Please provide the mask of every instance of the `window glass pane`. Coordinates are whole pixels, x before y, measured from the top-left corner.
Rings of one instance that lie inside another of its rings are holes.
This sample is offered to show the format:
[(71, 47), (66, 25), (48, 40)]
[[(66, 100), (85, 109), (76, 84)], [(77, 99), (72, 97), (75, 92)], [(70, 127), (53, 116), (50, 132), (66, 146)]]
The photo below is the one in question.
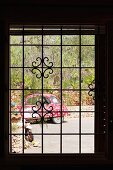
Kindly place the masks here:
[(84, 45), (95, 45), (95, 35), (81, 35), (81, 44)]
[[(30, 26), (24, 25), (10, 29), (11, 36), (10, 34), (9, 55), (10, 59), (9, 72), (9, 121), (10, 122), (9, 129), (9, 152), (26, 154), (29, 153), (43, 154), (50, 153), (56, 153), (60, 154), (65, 153), (94, 153), (95, 148), (94, 144), (95, 136), (95, 73), (95, 35), (90, 35), (95, 33), (95, 26), (78, 26), (68, 25), (61, 26), (59, 25), (55, 26), (50, 25), (40, 26)], [(17, 145), (19, 145), (16, 150)]]
[(24, 49), (24, 66), (27, 67), (40, 66), (41, 68), (41, 64), (42, 52), (42, 48), (39, 46), (25, 46)]
[(63, 135), (63, 153), (79, 153), (79, 136), (77, 135)]
[(43, 38), (43, 44), (46, 45), (60, 45), (61, 44), (61, 40), (60, 36), (56, 35), (44, 35)]
[(94, 153), (94, 135), (82, 135), (81, 138), (81, 153)]
[[(41, 135), (37, 135), (33, 134), (34, 138), (35, 139), (31, 142), (30, 142), (26, 140), (25, 139), (24, 149), (24, 153), (27, 154), (33, 154), (31, 153), (36, 154), (41, 154), (42, 152), (42, 136)], [(35, 130), (36, 132), (36, 129)]]
[(63, 68), (62, 71), (62, 89), (79, 89), (79, 69)]
[(94, 67), (95, 65), (95, 47), (91, 46), (82, 46), (81, 49), (81, 66), (84, 67)]
[(22, 104), (23, 98), (22, 91), (20, 90), (11, 90), (10, 93), (10, 97), (9, 95), (10, 99), (9, 114), (9, 122), (10, 120), (11, 124), (9, 124), (9, 133), (14, 134), (19, 134), (21, 133), (22, 135), (23, 131), (22, 127), (23, 125), (21, 113), (21, 108), (23, 104), (23, 102)]
[(82, 68), (81, 71), (81, 88), (84, 89), (89, 89), (89, 86), (95, 78), (95, 69), (93, 68)]
[(60, 89), (61, 85), (61, 69), (57, 68), (46, 69), (45, 67), (44, 72), (44, 77), (45, 77), (43, 81), (43, 88), (46, 89)]
[(79, 65), (79, 47), (77, 46), (63, 46), (62, 49), (62, 66), (65, 67), (78, 67)]
[(94, 120), (94, 114), (95, 116), (94, 112), (89, 112), (91, 111), (87, 112), (82, 112), (81, 115), (81, 132), (84, 133), (94, 133), (94, 127), (95, 127), (94, 125), (95, 121), (94, 123), (95, 118)]
[(24, 88), (27, 89), (41, 89), (42, 85), (41, 87), (41, 82), (42, 82), (41, 78), (36, 78), (42, 76), (40, 75), (41, 69), (37, 69), (27, 68), (25, 69), (24, 70)]
[(23, 65), (22, 61), (23, 57), (23, 51), (22, 46), (10, 46), (10, 63), (11, 67), (22, 67)]
[(65, 45), (79, 45), (79, 35), (63, 35), (62, 38), (62, 44)]
[(15, 44), (22, 45), (23, 43), (23, 36), (16, 36), (18, 35), (14, 36), (16, 35), (11, 35), (10, 38), (10, 44)]
[(44, 135), (44, 139), (43, 137), (44, 141), (44, 153), (60, 153), (60, 135)]
[(69, 133), (73, 133), (74, 136), (74, 133), (79, 133), (79, 112), (76, 112), (72, 111), (74, 112), (68, 111), (68, 116), (64, 117), (64, 122), (63, 123), (62, 130), (63, 134)]
[(66, 91), (65, 89), (62, 93), (62, 101), (67, 107), (69, 111), (79, 111), (80, 99), (80, 95), (79, 91), (75, 91), (69, 90)]
[(22, 89), (22, 76), (23, 72), (21, 68), (11, 68), (11, 89)]
[(60, 67), (61, 63), (61, 48), (58, 46), (45, 46), (47, 47), (43, 47), (43, 51), (44, 65), (45, 66)]
[(39, 45), (42, 44), (42, 36), (40, 35), (28, 35), (30, 36), (26, 35), (28, 36), (24, 36), (24, 44), (28, 44), (31, 45), (35, 44)]
[(23, 135), (10, 135), (9, 138), (9, 143), (11, 147), (10, 148), (9, 152), (12, 153), (22, 154), (23, 152)]
[(88, 92), (90, 91), (82, 91), (81, 94), (81, 110), (84, 111), (94, 111), (95, 109), (95, 103), (93, 97), (92, 97), (94, 94), (94, 92), (92, 92), (92, 96), (90, 96), (89, 96)]

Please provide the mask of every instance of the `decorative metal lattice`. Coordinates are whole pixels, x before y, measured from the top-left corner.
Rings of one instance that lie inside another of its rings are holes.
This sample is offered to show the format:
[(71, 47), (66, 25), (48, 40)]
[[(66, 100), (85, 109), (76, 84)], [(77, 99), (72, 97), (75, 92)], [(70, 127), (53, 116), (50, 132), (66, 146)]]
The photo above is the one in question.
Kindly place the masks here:
[(32, 107), (33, 112), (32, 115), (33, 118), (37, 118), (38, 116), (38, 122), (43, 122), (41, 121), (46, 122), (45, 116), (47, 116), (47, 114), (52, 114), (53, 108), (52, 106), (49, 106), (48, 110), (45, 105), (46, 105), (46, 102), (41, 103), (43, 102), (39, 101), (37, 101), (35, 106)]
[[(48, 61), (50, 60), (46, 57), (42, 58), (38, 57), (37, 56), (36, 61), (33, 61), (32, 64), (33, 67), (31, 71), (34, 75), (35, 73), (37, 78), (45, 77), (43, 78), (48, 78), (50, 73), (51, 74), (53, 73), (52, 66), (53, 68), (53, 63)], [(40, 70), (40, 66), (42, 66), (43, 69)], [(47, 72), (48, 70), (49, 72), (49, 73)], [(47, 63), (48, 62), (50, 63)]]
[[(53, 72), (52, 68), (53, 64), (53, 63), (48, 61), (50, 60), (46, 57), (42, 58), (38, 57), (37, 56), (36, 61), (33, 61), (32, 64), (33, 67), (31, 71), (32, 71), (33, 74), (36, 74), (36, 78), (41, 79), (39, 78), (45, 77), (43, 78), (48, 78), (50, 73), (51, 75)], [(46, 118), (45, 120), (45, 117), (47, 114), (52, 114), (53, 107), (51, 106), (49, 106), (48, 110), (45, 106), (46, 103), (45, 102), (37, 101), (35, 106), (32, 107), (33, 113), (32, 112), (32, 117), (35, 118), (38, 116), (39, 120), (39, 122), (43, 122), (41, 121), (45, 122)], [(40, 70), (40, 66), (42, 66), (42, 70)], [(47, 63), (48, 62), (50, 63)], [(50, 72), (47, 72), (48, 71)]]

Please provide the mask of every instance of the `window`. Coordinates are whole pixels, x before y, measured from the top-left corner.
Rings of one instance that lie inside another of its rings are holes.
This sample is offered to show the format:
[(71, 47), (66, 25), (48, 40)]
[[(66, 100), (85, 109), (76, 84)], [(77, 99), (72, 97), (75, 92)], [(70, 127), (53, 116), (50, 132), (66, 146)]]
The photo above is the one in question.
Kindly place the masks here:
[[(103, 106), (103, 101), (105, 98), (105, 94), (102, 94), (98, 84), (102, 79), (102, 83), (107, 78), (103, 76), (99, 66), (102, 58), (99, 58), (100, 53), (106, 61), (105, 50), (105, 27), (101, 25), (39, 25), (10, 25), (9, 32), (9, 56), (10, 60), (9, 65), (9, 154), (60, 154), (73, 154), (75, 155), (80, 154), (105, 155), (106, 139), (106, 116)], [(29, 144), (31, 145), (28, 149), (26, 145), (24, 128), (20, 128), (17, 128), (21, 125), (23, 127), (25, 126), (25, 121), (32, 123), (32, 130), (34, 137), (35, 144)], [(101, 67), (106, 70), (105, 63)], [(102, 146), (101, 143), (102, 141), (105, 141)], [(101, 102), (98, 97), (102, 98)], [(106, 102), (105, 100), (104, 106), (106, 106)]]

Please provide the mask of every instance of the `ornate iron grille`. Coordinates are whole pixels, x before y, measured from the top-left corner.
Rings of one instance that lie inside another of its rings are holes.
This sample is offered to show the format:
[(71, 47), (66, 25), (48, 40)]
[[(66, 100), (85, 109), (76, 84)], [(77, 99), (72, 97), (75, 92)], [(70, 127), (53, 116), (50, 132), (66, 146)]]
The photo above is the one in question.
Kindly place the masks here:
[[(94, 129), (95, 125), (95, 35), (101, 33), (99, 27), (92, 25), (66, 25), (58, 26), (60, 25), (34, 26), (22, 26), (12, 25), (9, 30), (10, 38), (10, 65), (9, 69), (10, 73), (10, 108), (9, 113), (10, 111), (9, 143), (10, 147), (8, 152), (13, 153), (41, 153), (39, 154), (48, 153), (95, 153), (95, 148), (94, 143), (95, 133)], [(26, 124), (25, 121), (37, 124), (31, 124), (35, 140), (30, 149), (26, 149), (25, 130), (24, 128)], [(21, 141), (21, 147), (15, 150), (18, 141)], [(17, 128), (21, 125), (14, 123), (19, 120), (21, 123), (23, 128)], [(48, 123), (48, 119), (51, 120), (57, 124)], [(33, 149), (34, 146), (38, 146), (36, 150)], [(87, 117), (90, 117), (91, 121), (87, 120)], [(92, 149), (87, 150), (88, 146)], [(88, 129), (88, 121), (90, 126)]]

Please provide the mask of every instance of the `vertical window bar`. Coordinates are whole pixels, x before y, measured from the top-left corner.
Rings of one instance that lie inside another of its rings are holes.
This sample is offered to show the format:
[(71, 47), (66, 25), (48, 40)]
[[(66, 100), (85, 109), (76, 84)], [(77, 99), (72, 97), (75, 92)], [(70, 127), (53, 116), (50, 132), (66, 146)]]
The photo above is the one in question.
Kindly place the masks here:
[(43, 111), (44, 106), (43, 99), (43, 65), (44, 67), (43, 62), (43, 57), (44, 59), (43, 54), (43, 25), (42, 27), (42, 122), (41, 120), (42, 126), (42, 155), (43, 153), (43, 120), (44, 122)]
[(60, 153), (62, 153), (62, 26), (61, 29), (61, 91), (60, 89), (61, 93), (61, 123), (60, 136)]
[(96, 98), (99, 93), (98, 89), (100, 88), (98, 87), (97, 86), (96, 82), (97, 84), (99, 80), (98, 79), (99, 77), (97, 76), (99, 76), (97, 71), (100, 71), (98, 70), (99, 68), (98, 66), (99, 62), (99, 35), (100, 37), (99, 32), (99, 26), (97, 26), (97, 34), (95, 36), (95, 56), (98, 56), (96, 57), (95, 58), (95, 66), (97, 69), (95, 69), (95, 89), (97, 89), (97, 91), (95, 91), (95, 116), (94, 121), (95, 119), (94, 128), (95, 133), (94, 146), (94, 152), (96, 153), (98, 151), (99, 145), (96, 144), (100, 143), (98, 141), (99, 125), (98, 126), (99, 118), (99, 112), (100, 108), (99, 108), (100, 106), (98, 102), (98, 100), (96, 100)]
[(79, 49), (79, 90), (80, 88), (79, 93), (79, 104), (80, 102), (79, 109), (79, 153), (81, 153), (81, 25), (79, 28), (79, 46), (80, 44)]
[(24, 132), (25, 134), (24, 128), (25, 124), (24, 126), (24, 25), (23, 28), (23, 44), (22, 42), (23, 48), (23, 78), (22, 76), (23, 81), (22, 79), (23, 84), (22, 89), (23, 93), (22, 91), (23, 97), (23, 102), (22, 100), (23, 108), (23, 136), (22, 134), (23, 138), (23, 155), (24, 153), (24, 134), (25, 136)]
[[(10, 100), (9, 98), (10, 102), (10, 106), (9, 104), (10, 109), (9, 110), (10, 114), (10, 118), (9, 117), (8, 121), (10, 121), (10, 152), (12, 152), (12, 137), (11, 139), (12, 129), (11, 116), (11, 69), (10, 67), (9, 69), (9, 81), (10, 85), (9, 83), (10, 89), (9, 96)], [(11, 61), (10, 47), (10, 34), (9, 36), (9, 50), (8, 48), (9, 52), (9, 56), (10, 54), (9, 60), (9, 64), (11, 68)], [(10, 119), (10, 120), (9, 120), (9, 119)]]
[[(96, 94), (94, 94), (95, 98), (94, 105), (94, 154), (96, 152), (96, 148), (95, 145), (96, 147), (95, 142), (95, 138), (96, 128), (96, 124), (95, 126), (96, 122), (96, 110), (97, 110), (99, 109), (95, 108)], [(96, 88), (96, 78), (97, 80), (96, 75), (96, 68), (95, 70), (96, 64), (96, 37), (98, 35), (98, 31), (96, 36), (96, 33), (94, 36), (95, 38), (95, 45), (94, 43), (95, 51), (95, 58), (94, 63), (95, 61), (94, 66), (94, 71), (95, 85), (95, 90)], [(93, 93), (96, 93), (96, 89), (95, 92)], [(98, 66), (97, 67), (98, 69)]]

